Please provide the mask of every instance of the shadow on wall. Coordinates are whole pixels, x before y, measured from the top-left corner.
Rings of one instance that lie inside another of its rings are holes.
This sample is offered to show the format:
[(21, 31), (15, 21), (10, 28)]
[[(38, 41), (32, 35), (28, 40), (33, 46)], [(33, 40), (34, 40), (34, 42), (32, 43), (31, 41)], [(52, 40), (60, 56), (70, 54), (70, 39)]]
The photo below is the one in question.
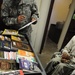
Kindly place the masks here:
[(51, 40), (57, 44), (59, 40), (63, 27), (64, 26), (64, 22), (58, 22), (55, 24), (51, 24), (51, 27), (50, 27), (48, 36)]

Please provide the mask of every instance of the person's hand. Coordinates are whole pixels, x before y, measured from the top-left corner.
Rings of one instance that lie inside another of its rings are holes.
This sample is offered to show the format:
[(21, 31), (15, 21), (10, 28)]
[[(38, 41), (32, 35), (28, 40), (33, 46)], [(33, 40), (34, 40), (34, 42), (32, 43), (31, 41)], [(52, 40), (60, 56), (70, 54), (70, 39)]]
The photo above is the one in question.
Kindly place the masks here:
[(63, 63), (67, 63), (71, 60), (62, 59), (61, 58), (61, 62)]
[(18, 18), (18, 23), (22, 23), (20, 22), (22, 21), (26, 18), (25, 17), (24, 15), (19, 15)]
[(33, 17), (31, 21), (35, 21), (37, 19), (34, 18)]
[(31, 21), (36, 21), (33, 23), (31, 24), (36, 24), (37, 22), (38, 21), (34, 18), (33, 17)]
[(70, 60), (70, 55), (65, 52), (63, 52), (62, 55), (62, 59), (65, 59)]

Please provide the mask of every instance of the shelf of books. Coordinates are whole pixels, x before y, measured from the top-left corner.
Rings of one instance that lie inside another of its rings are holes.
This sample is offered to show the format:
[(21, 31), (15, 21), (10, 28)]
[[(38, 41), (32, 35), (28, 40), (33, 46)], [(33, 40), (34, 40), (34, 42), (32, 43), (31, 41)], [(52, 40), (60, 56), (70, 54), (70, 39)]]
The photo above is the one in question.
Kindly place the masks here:
[(14, 30), (10, 30), (6, 29), (0, 34), (0, 75), (11, 75), (9, 74), (16, 75), (46, 75), (46, 74), (40, 62), (38, 57), (35, 52), (27, 38), (27, 36), (25, 37), (22, 35), (18, 34), (18, 32)]

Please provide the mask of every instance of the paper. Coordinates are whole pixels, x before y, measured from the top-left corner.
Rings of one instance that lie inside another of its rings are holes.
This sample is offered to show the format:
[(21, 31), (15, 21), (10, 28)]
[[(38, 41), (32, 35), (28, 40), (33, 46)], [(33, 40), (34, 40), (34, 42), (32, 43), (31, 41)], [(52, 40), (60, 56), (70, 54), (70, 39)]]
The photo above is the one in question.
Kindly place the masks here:
[(33, 23), (37, 21), (35, 20), (27, 24), (20, 28), (18, 29), (21, 30), (25, 28), (28, 26), (29, 26)]

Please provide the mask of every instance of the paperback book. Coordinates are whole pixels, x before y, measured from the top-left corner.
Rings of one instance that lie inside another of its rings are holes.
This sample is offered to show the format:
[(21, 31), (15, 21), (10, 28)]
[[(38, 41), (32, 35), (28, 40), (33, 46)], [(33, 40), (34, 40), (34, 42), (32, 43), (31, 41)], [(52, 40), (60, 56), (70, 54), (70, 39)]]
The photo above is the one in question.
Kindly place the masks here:
[(4, 52), (2, 51), (0, 51), (0, 58), (4, 58)]
[(11, 41), (11, 38), (6, 36), (4, 36), (4, 41)]
[(25, 49), (23, 50), (31, 51), (31, 50), (29, 45), (21, 42), (12, 41), (12, 49)]
[(13, 41), (23, 42), (22, 41), (22, 39), (20, 37), (14, 36), (12, 34), (11, 39)]
[(16, 55), (17, 57), (16, 52), (11, 52), (13, 51), (8, 52), (4, 51), (4, 59), (12, 60), (16, 60)]
[(11, 39), (12, 41), (23, 42), (28, 44), (28, 42), (24, 37), (14, 36), (12, 34)]
[(17, 69), (16, 65), (17, 67), (16, 62), (17, 61), (13, 60), (1, 59), (0, 59), (0, 70), (2, 71), (15, 70)]
[(11, 49), (11, 42), (7, 41), (2, 41), (2, 48), (7, 49)]
[(38, 67), (38, 63), (31, 62), (25, 59), (19, 59), (19, 64), (20, 68), (24, 70), (25, 71), (32, 72), (30, 71), (37, 72), (41, 72), (40, 68)]
[(21, 49), (18, 49), (18, 55), (25, 56), (29, 56), (30, 58), (30, 56), (34, 57), (35, 56), (33, 52), (26, 51)]
[(13, 71), (8, 71), (4, 72), (6, 71), (2, 71), (1, 70), (0, 75), (24, 75), (23, 71), (21, 70), (11, 70)]
[(16, 59), (19, 64), (19, 59), (22, 58), (20, 59), (25, 59), (29, 61), (37, 63), (36, 60), (35, 56), (33, 52), (30, 52), (22, 50), (19, 49), (17, 53), (17, 59)]
[(4, 36), (2, 35), (0, 35), (0, 40), (3, 41), (4, 40)]
[(18, 31), (9, 29), (5, 29), (2, 34), (5, 35), (18, 35)]

